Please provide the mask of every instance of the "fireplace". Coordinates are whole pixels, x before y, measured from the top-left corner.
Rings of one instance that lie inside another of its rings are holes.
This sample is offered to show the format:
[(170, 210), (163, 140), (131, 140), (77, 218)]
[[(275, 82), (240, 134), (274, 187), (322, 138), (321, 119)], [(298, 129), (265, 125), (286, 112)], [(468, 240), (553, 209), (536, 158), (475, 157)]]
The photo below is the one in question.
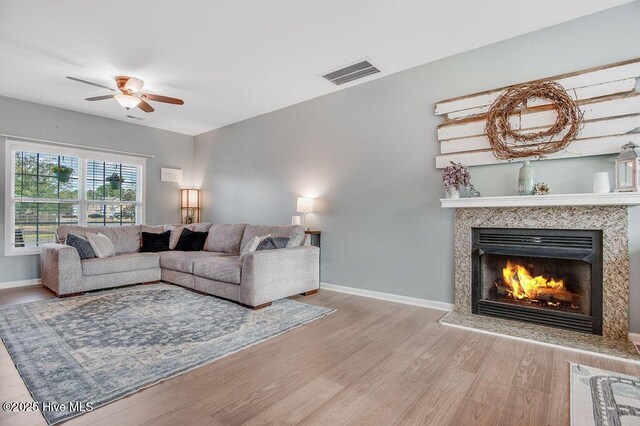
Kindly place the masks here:
[(570, 230), (491, 228), (472, 228), (472, 274), (471, 309), (473, 314), (485, 315), (602, 335), (603, 254), (601, 230)]

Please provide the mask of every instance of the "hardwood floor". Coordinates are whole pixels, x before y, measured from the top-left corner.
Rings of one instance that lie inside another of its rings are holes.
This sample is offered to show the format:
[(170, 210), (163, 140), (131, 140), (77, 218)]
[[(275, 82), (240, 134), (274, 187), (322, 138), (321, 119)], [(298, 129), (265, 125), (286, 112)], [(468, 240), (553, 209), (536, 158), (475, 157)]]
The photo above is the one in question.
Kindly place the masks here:
[[(508, 425), (569, 425), (569, 361), (640, 376), (639, 365), (443, 326), (436, 322), (445, 312), (322, 290), (317, 294), (295, 299), (336, 309), (335, 313), (232, 355), (150, 387), (69, 421), (67, 425), (242, 425), (284, 424), (323, 425), (359, 424)], [(31, 401), (30, 396), (3, 345), (0, 349), (0, 401)], [(0, 290), (0, 305), (52, 298), (53, 294), (38, 286)], [(0, 424), (23, 425), (46, 425), (40, 413), (9, 413), (0, 411)]]

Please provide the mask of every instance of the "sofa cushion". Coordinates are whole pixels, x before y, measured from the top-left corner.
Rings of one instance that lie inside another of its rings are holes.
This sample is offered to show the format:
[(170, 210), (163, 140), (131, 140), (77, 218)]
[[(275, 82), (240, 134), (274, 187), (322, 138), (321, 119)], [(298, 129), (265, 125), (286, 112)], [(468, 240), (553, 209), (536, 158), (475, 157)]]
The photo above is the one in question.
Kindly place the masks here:
[(94, 233), (98, 233), (100, 229), (99, 227), (91, 227), (76, 225), (59, 225), (56, 230), (56, 234), (57, 242), (63, 244), (65, 243), (68, 234), (72, 234), (86, 238), (86, 234), (89, 232)]
[(271, 234), (272, 237), (283, 237), (290, 238), (287, 247), (296, 247), (302, 244), (304, 237), (304, 228), (299, 225), (276, 225), (272, 226), (248, 225), (245, 229), (241, 244), (242, 249), (254, 236), (263, 236)]
[(170, 251), (161, 253), (160, 258), (160, 268), (192, 274), (195, 259), (208, 258), (230, 256), (229, 254), (223, 253), (216, 253), (203, 251), (195, 252)]
[(115, 247), (116, 254), (137, 252), (140, 247), (140, 230), (142, 228), (138, 225), (112, 226), (90, 226), (68, 225), (62, 225), (57, 228), (56, 233), (58, 242), (64, 243), (67, 234), (70, 233), (86, 238), (89, 233), (93, 234), (102, 233), (108, 237)]
[(223, 257), (209, 257), (199, 258), (194, 261), (193, 270), (194, 275), (212, 280), (236, 284), (240, 284), (241, 270), (242, 264), (239, 260), (239, 256), (225, 256)]
[(205, 249), (212, 252), (222, 252), (237, 255), (240, 253), (241, 242), (243, 238), (243, 234), (246, 226), (245, 224), (213, 224), (209, 229), (209, 235), (205, 244)]
[(107, 258), (99, 258), (89, 259), (81, 261), (83, 275), (90, 276), (134, 271), (159, 268), (159, 263), (160, 255), (156, 253), (129, 253), (127, 254), (122, 254)]
[(137, 252), (141, 246), (140, 226), (123, 226), (103, 227), (100, 232), (106, 235), (113, 243), (116, 250), (116, 254)]
[(141, 232), (152, 233), (157, 234), (165, 232), (165, 226), (163, 225), (140, 225), (140, 230)]

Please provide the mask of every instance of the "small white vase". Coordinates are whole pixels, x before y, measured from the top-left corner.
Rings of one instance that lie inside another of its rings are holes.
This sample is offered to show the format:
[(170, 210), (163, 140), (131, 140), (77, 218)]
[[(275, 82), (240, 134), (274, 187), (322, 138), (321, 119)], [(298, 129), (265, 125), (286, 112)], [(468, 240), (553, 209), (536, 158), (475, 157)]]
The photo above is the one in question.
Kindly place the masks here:
[(446, 198), (451, 199), (456, 199), (460, 198), (460, 193), (458, 189), (452, 188), (447, 191), (446, 194)]
[(611, 189), (609, 178), (609, 172), (599, 172), (595, 173), (593, 183), (593, 193), (610, 193)]

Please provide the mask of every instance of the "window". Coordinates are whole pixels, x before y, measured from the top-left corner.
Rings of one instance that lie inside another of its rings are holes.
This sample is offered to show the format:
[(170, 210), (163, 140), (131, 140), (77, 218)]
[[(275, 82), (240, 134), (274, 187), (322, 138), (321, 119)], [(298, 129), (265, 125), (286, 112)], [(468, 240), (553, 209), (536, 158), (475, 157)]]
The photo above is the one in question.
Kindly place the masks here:
[(72, 224), (102, 226), (118, 226), (143, 223), (144, 213), (144, 196), (143, 181), (145, 160), (141, 158), (64, 148), (48, 145), (8, 140), (6, 152), (6, 220), (5, 255), (38, 253), (40, 244), (56, 242), (55, 231), (60, 224)]

